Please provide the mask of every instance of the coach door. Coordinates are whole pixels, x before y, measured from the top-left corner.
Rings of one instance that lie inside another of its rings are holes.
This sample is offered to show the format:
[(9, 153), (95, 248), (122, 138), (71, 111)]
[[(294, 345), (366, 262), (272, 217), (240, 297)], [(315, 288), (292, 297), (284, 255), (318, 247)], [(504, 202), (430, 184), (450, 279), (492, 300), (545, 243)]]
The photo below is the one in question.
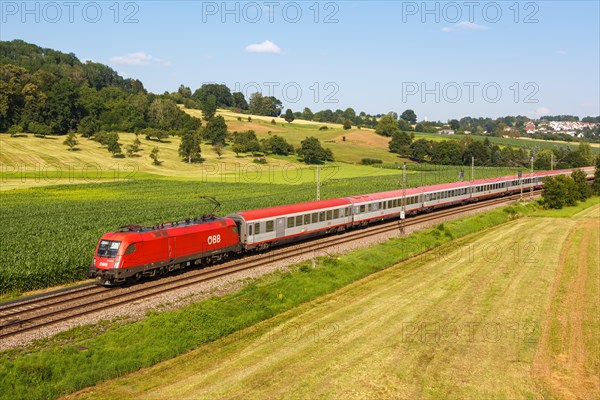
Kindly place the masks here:
[(276, 221), (276, 238), (279, 238), (285, 236), (285, 218), (277, 218)]

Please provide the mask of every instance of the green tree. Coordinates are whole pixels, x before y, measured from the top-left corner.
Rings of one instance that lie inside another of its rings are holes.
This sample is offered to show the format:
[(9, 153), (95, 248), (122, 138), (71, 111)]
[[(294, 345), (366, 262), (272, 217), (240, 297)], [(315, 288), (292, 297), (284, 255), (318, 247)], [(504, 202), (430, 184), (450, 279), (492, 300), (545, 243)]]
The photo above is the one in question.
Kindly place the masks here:
[(590, 144), (585, 142), (580, 142), (579, 144), (578, 151), (582, 160), (582, 161), (585, 165), (583, 166), (588, 166), (592, 164), (594, 160), (592, 153), (592, 149)]
[(153, 164), (159, 166), (157, 165), (161, 165), (162, 161), (159, 160), (159, 149), (156, 145), (152, 150), (149, 156), (153, 161)]
[(356, 112), (352, 107), (351, 109), (350, 107), (343, 111), (343, 118), (346, 120), (353, 121), (356, 117)]
[(305, 163), (310, 164), (319, 164), (325, 161), (333, 161), (333, 155), (330, 149), (323, 148), (320, 142), (317, 138), (313, 137), (307, 137), (301, 142), (301, 146), (297, 153), (302, 159)]
[(7, 132), (10, 134), (10, 137), (16, 137), (23, 133), (24, 131), (23, 126), (18, 124), (14, 124), (9, 128)]
[(410, 123), (411, 124), (415, 124), (417, 120), (417, 117), (415, 113), (412, 109), (408, 109), (404, 111), (400, 116), (401, 119)]
[(412, 131), (413, 129), (412, 125), (408, 122), (402, 119), (399, 119), (398, 122), (398, 128), (402, 131)]
[(398, 127), (397, 122), (391, 115), (384, 115), (378, 122), (375, 128), (375, 132), (381, 135), (386, 136), (392, 136), (400, 132)]
[(427, 157), (431, 155), (431, 145), (429, 141), (425, 139), (419, 139), (415, 141), (410, 145), (410, 158), (416, 161), (421, 162), (425, 161)]
[(435, 164), (446, 165), (462, 165), (462, 153), (460, 145), (457, 141), (453, 140), (448, 140), (437, 143), (433, 146), (431, 158), (431, 162)]
[(285, 156), (294, 153), (294, 147), (286, 141), (282, 136), (275, 135), (267, 139), (263, 140), (262, 144), (262, 148), (267, 152), (274, 154), (281, 155)]
[(69, 133), (63, 142), (64, 145), (68, 146), (70, 151), (73, 151), (78, 143), (78, 141), (74, 133)]
[(346, 119), (343, 124), (343, 129), (346, 130), (350, 130), (352, 126), (352, 122), (348, 119)]
[(215, 115), (217, 108), (217, 100), (215, 96), (213, 95), (209, 95), (201, 104), (201, 108), (204, 120), (209, 121), (213, 119)]
[(304, 120), (312, 121), (314, 117), (314, 115), (310, 108), (306, 107), (303, 110), (301, 119), (302, 118)]
[(571, 177), (563, 175), (556, 175), (558, 176), (548, 177), (544, 179), (544, 184), (542, 194), (543, 203), (546, 208), (562, 209), (565, 206), (572, 206), (577, 204), (577, 188), (575, 182)]
[(574, 169), (571, 175), (576, 187), (576, 196), (578, 201), (584, 201), (592, 195), (592, 191), (587, 182), (586, 174), (583, 170), (579, 169)]
[(80, 120), (77, 129), (78, 133), (83, 137), (88, 138), (92, 136), (100, 130), (100, 123), (95, 117), (91, 116), (86, 116)]
[(140, 151), (141, 142), (140, 141), (138, 137), (136, 135), (136, 137), (133, 142), (133, 143), (126, 146), (126, 153), (128, 157), (133, 157), (136, 153)]
[(232, 95), (232, 107), (237, 108), (241, 110), (247, 110), (248, 108), (248, 103), (243, 93), (239, 92), (234, 92)]
[(285, 120), (289, 123), (291, 123), (295, 118), (295, 117), (292, 110), (288, 108), (285, 113)]
[(212, 147), (213, 150), (217, 155), (220, 160), (225, 150), (225, 146), (219, 142)]
[(166, 131), (180, 127), (181, 123), (180, 118), (182, 118), (180, 114), (183, 113), (173, 100), (160, 98), (156, 98), (149, 106), (148, 115), (148, 121), (149, 125), (160, 130)]
[(189, 163), (196, 160), (200, 160), (201, 151), (200, 142), (200, 135), (195, 131), (185, 131), (182, 135), (180, 144), (178, 152), (180, 156), (184, 159)]
[(191, 89), (188, 87), (182, 84), (181, 84), (178, 89), (178, 94), (183, 98), (191, 98), (192, 94)]
[(412, 142), (411, 136), (406, 132), (399, 132), (392, 135), (392, 139), (389, 143), (389, 148), (390, 152), (396, 153), (402, 155), (408, 156), (410, 153), (410, 146)]
[(203, 139), (209, 141), (213, 146), (219, 143), (224, 145), (227, 134), (227, 126), (223, 117), (220, 115), (215, 117), (208, 121), (207, 125), (203, 133)]
[(121, 154), (122, 154), (121, 144), (119, 142), (119, 138), (118, 134), (114, 132), (111, 132), (106, 134), (103, 138), (104, 144), (106, 144), (108, 151), (114, 156), (112, 157), (116, 157)]
[(448, 122), (449, 123), (450, 129), (457, 131), (460, 127), (460, 123), (457, 119), (453, 119)]
[(595, 164), (594, 181), (592, 185), (592, 190), (594, 194), (599, 195), (600, 195), (600, 155), (597, 155), (595, 159)]
[(260, 144), (258, 140), (254, 131), (250, 130), (248, 131), (234, 134), (234, 138), (233, 140), (235, 149), (237, 154), (242, 153), (252, 153), (253, 155), (260, 150)]
[(36, 137), (45, 137), (45, 136), (50, 134), (51, 132), (51, 128), (47, 125), (40, 123), (36, 122), (32, 122), (28, 124), (28, 130), (33, 133)]
[(469, 143), (462, 156), (464, 166), (465, 165), (471, 165), (471, 157), (474, 157), (475, 166), (476, 165), (480, 166), (485, 165), (491, 161), (491, 155), (490, 150), (483, 142), (476, 140)]
[(201, 103), (206, 102), (209, 97), (214, 96), (216, 107), (231, 107), (233, 104), (233, 97), (229, 89), (226, 85), (222, 84), (209, 83), (207, 84), (203, 84), (200, 88), (196, 90), (192, 96), (195, 100)]
[(250, 97), (249, 106), (249, 110), (251, 114), (266, 116), (278, 117), (281, 113), (282, 107), (281, 101), (272, 96), (265, 97), (259, 92), (255, 92)]

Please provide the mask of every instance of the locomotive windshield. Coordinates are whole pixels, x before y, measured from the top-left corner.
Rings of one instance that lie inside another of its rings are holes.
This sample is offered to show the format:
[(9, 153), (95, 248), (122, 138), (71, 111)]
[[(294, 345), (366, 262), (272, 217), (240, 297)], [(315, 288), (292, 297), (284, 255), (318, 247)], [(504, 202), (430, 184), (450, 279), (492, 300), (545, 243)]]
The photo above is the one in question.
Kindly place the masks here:
[(115, 258), (119, 249), (121, 242), (115, 241), (101, 240), (100, 244), (98, 248), (97, 256), (107, 258)]

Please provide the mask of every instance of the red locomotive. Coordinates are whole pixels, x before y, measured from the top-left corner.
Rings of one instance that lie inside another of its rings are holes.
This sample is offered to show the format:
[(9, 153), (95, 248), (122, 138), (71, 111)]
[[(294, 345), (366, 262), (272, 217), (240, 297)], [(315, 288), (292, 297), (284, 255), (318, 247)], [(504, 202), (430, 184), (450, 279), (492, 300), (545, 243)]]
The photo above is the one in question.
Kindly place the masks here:
[[(403, 210), (407, 216), (457, 204), (464, 204), (486, 198), (498, 197), (543, 186), (542, 179), (547, 176), (572, 174), (572, 170), (558, 170), (488, 179), (459, 182), (355, 196), (238, 212), (223, 218), (216, 218), (212, 214), (197, 220), (145, 228), (135, 225), (124, 226), (118, 231), (105, 234), (97, 246), (93, 264), (88, 275), (110, 283), (122, 282), (129, 278), (139, 278), (163, 273), (193, 265), (203, 265), (224, 259), (240, 253), (266, 249), (273, 246), (349, 229), (392, 218), (399, 218)], [(585, 167), (584, 171), (590, 180), (594, 173), (594, 167)]]
[(241, 247), (237, 225), (230, 218), (210, 218), (195, 221), (187, 220), (183, 222), (147, 228), (136, 225), (123, 226), (118, 231), (105, 234), (98, 244), (88, 276), (98, 278), (106, 283), (118, 283), (132, 277), (138, 279), (147, 276), (153, 276), (196, 264), (206, 264), (222, 260), (240, 252)]

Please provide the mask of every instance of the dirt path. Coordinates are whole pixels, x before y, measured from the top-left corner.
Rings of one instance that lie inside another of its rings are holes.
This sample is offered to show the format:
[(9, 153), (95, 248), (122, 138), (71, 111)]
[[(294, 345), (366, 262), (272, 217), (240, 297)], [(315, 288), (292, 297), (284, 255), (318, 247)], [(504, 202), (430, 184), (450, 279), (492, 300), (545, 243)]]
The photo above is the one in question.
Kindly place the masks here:
[(594, 217), (586, 219), (587, 215), (594, 216), (598, 206), (579, 214), (579, 222), (571, 231), (562, 249), (559, 263), (545, 311), (541, 339), (532, 369), (532, 373), (538, 380), (540, 396), (546, 397), (550, 396), (566, 399), (600, 399), (599, 359), (600, 347), (598, 318), (599, 302), (598, 296), (599, 240), (600, 220)]

